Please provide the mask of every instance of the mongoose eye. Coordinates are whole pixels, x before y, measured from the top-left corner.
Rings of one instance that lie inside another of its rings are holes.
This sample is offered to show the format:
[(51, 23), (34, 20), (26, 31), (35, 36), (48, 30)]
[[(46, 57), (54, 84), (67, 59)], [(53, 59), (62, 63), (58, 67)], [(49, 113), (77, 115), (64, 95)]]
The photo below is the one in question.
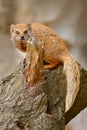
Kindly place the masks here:
[(28, 32), (28, 30), (26, 30), (25, 29), (24, 34), (27, 34)]
[(19, 34), (19, 31), (15, 31), (16, 34)]

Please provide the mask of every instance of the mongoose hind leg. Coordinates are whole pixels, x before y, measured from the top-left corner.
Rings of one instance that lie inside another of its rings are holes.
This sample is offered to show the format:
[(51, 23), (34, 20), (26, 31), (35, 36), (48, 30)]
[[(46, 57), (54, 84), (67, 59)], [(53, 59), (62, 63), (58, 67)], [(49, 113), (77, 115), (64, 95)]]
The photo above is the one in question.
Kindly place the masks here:
[(52, 69), (56, 67), (63, 62), (61, 61), (55, 61), (52, 59), (53, 60), (49, 60), (45, 59), (45, 63), (48, 63), (44, 65), (44, 68), (47, 69)]
[(47, 64), (49, 65), (44, 65), (44, 68), (47, 69), (52, 69), (56, 67), (57, 67), (58, 64)]

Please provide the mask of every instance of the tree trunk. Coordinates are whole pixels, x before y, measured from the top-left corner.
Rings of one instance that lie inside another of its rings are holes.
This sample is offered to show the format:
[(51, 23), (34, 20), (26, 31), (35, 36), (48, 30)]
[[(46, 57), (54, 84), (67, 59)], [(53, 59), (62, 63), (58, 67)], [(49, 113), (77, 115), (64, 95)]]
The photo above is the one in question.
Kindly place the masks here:
[[(0, 116), (0, 130), (52, 130), (64, 130), (65, 124), (64, 111), (65, 91), (62, 84), (66, 82), (64, 82), (64, 76), (58, 68), (56, 70), (50, 71), (46, 71), (44, 75), (44, 72), (42, 59), (42, 55), (43, 51), (39, 48), (36, 49), (35, 47), (28, 44), (31, 51), (27, 50), (26, 60), (23, 62), (17, 67), (16, 71), (9, 76), (1, 80), (0, 87), (0, 111), (1, 109)], [(61, 75), (63, 79), (60, 80), (60, 75)], [(56, 74), (57, 71), (57, 76)]]
[[(71, 109), (64, 115), (64, 111), (66, 92), (66, 80), (65, 76), (63, 72), (63, 66), (61, 65), (58, 67), (54, 69), (49, 71), (45, 70), (45, 74), (44, 71), (42, 61), (42, 50), (40, 50), (40, 48), (35, 49), (34, 46), (32, 50), (30, 53), (34, 52), (33, 53), (33, 55), (28, 59), (27, 54), (26, 56), (26, 60), (23, 61), (25, 62), (21, 62), (17, 68), (14, 73), (13, 73), (7, 77), (1, 80), (0, 85), (0, 130), (64, 130), (65, 124), (66, 121), (66, 124), (73, 118), (82, 110), (87, 106), (87, 100), (86, 102), (87, 96), (87, 73), (84, 69), (79, 66), (79, 67), (81, 74), (81, 79), (80, 90), (74, 103)], [(29, 62), (33, 63), (29, 65), (28, 61), (30, 59), (32, 60)], [(32, 76), (33, 78), (35, 80), (32, 80)], [(37, 55), (37, 59), (35, 59), (36, 57)], [(33, 59), (34, 57), (35, 61)]]

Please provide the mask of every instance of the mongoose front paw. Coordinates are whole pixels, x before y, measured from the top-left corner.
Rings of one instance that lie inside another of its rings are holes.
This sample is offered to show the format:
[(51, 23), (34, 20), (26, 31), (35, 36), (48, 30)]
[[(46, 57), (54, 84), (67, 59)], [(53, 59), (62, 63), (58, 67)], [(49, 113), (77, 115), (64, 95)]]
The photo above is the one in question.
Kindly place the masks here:
[(28, 45), (29, 44), (35, 45), (36, 43), (36, 39), (34, 37), (30, 37), (27, 41)]

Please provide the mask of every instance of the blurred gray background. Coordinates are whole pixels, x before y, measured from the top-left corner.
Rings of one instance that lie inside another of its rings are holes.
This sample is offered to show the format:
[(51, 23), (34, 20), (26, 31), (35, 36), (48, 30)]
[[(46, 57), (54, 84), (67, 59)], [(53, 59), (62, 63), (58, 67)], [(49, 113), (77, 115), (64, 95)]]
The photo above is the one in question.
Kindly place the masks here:
[[(20, 52), (16, 49), (14, 47), (10, 40), (10, 35), (9, 31), (10, 27), (10, 24), (15, 23), (20, 23), (37, 22), (45, 24), (49, 26), (60, 35), (63, 39), (68, 40), (72, 45), (72, 49), (71, 47), (70, 51), (75, 59), (86, 69), (87, 69), (87, 0), (39, 0), (0, 0), (0, 79), (8, 75), (12, 72), (14, 71), (17, 66), (17, 65), (24, 57), (26, 55)], [(68, 124), (67, 130), (87, 130), (87, 109), (83, 111), (75, 118)]]

